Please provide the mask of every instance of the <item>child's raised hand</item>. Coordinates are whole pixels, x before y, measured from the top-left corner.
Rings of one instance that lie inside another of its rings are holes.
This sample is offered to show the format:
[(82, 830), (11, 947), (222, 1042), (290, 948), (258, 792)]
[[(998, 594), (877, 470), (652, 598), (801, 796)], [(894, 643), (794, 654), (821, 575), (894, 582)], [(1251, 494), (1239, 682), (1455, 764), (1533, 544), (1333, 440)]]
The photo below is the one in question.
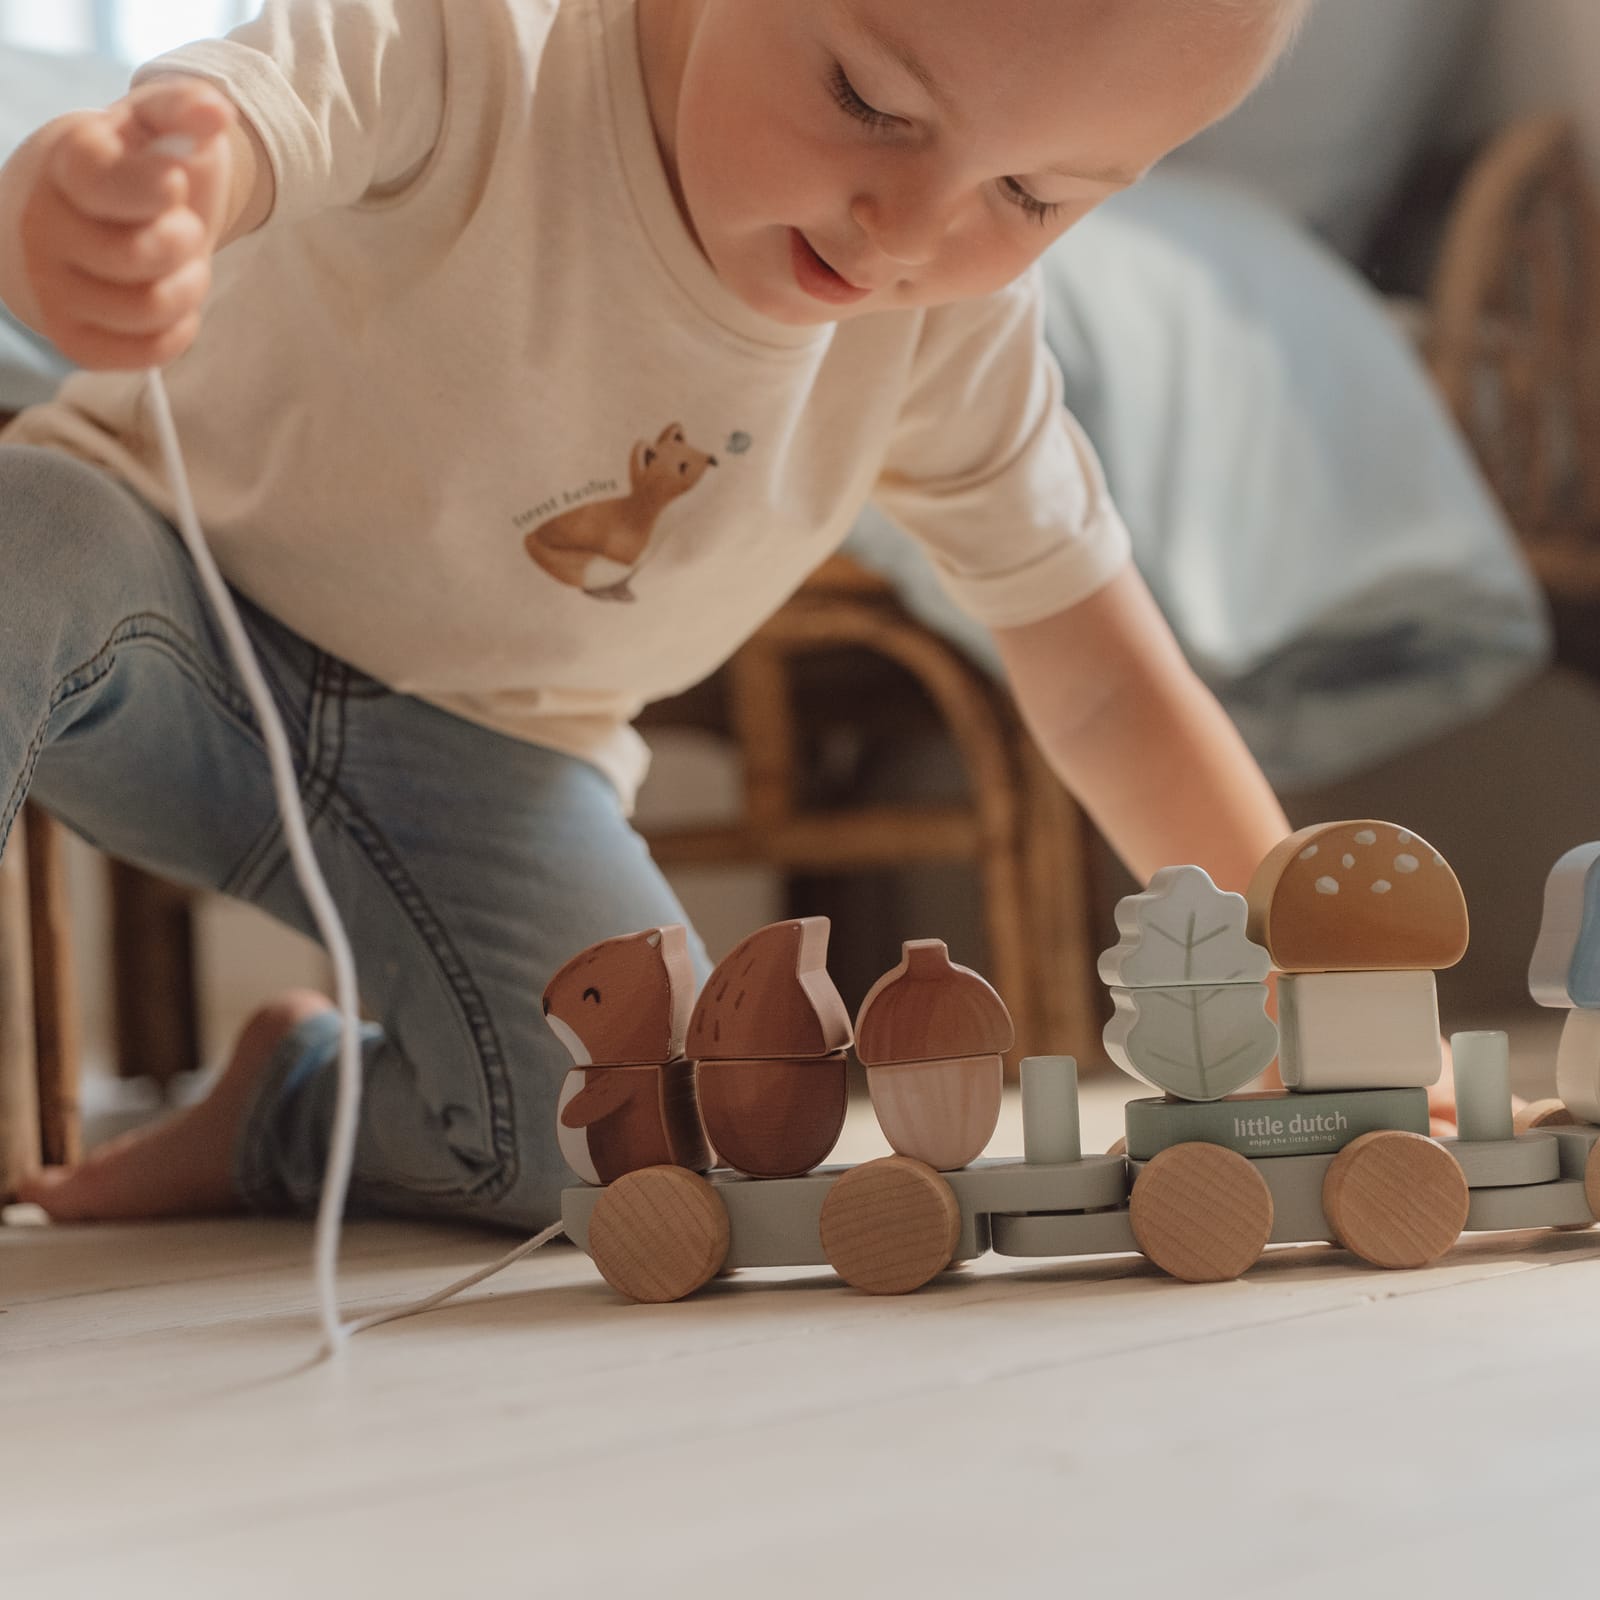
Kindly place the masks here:
[(165, 365), (186, 350), (195, 338), (211, 280), (211, 257), (228, 222), (234, 156), (228, 135), (237, 115), (224, 96), (197, 80), (175, 78), (147, 84), (105, 111), (78, 114), (55, 123), (34, 184), (20, 215), (21, 262), (38, 309), (37, 327), (74, 363), (92, 369), (130, 370)]

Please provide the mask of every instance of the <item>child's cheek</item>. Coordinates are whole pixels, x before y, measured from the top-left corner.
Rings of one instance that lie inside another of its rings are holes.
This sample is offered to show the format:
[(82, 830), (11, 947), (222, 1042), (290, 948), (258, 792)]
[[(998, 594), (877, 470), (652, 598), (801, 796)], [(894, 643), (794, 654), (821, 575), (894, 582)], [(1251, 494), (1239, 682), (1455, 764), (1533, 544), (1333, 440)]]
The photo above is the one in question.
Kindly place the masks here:
[(686, 180), (692, 175), (696, 181), (685, 186), (697, 191), (701, 204), (729, 226), (755, 220), (751, 212), (760, 209), (761, 190), (777, 187), (762, 176), (769, 168), (767, 145), (770, 135), (757, 102), (748, 90), (730, 87), (701, 97), (694, 116), (687, 123), (682, 154)]

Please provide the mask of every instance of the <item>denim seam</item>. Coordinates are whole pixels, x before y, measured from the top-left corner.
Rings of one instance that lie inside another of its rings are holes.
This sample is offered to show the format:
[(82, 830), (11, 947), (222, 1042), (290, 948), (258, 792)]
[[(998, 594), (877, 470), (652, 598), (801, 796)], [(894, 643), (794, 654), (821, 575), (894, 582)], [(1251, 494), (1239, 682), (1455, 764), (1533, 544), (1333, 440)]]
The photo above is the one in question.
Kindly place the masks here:
[(40, 754), (47, 743), (49, 724), (62, 706), (98, 685), (116, 667), (115, 650), (130, 643), (148, 643), (163, 651), (244, 732), (259, 740), (260, 734), (247, 699), (238, 694), (231, 684), (204, 669), (205, 656), (194, 640), (158, 613), (138, 613), (121, 621), (93, 655), (58, 680), (44, 714), (24, 754), (22, 766), (0, 819), (0, 840), (6, 839), (31, 785)]
[[(302, 794), (310, 824), (322, 819), (342, 829), (389, 890), (441, 972), (469, 1030), (488, 1102), (491, 1171), (476, 1184), (428, 1191), (437, 1199), (497, 1201), (515, 1185), (519, 1169), (507, 1065), (493, 1022), (466, 965), (372, 818), (336, 787), (343, 763), (349, 675), (337, 660), (319, 652), (307, 725), (307, 746)], [(360, 1179), (358, 1194), (416, 1198), (417, 1188), (376, 1179)]]
[[(482, 1180), (454, 1191), (456, 1198), (497, 1200), (511, 1189), (518, 1175), (519, 1159), (515, 1141), (508, 1070), (496, 1029), (471, 974), (415, 884), (370, 818), (344, 796), (332, 795), (325, 814), (330, 821), (337, 820), (379, 874), (433, 958), (457, 1002), (472, 1039), (488, 1101), (492, 1169)], [(364, 1182), (363, 1189), (387, 1188), (401, 1194), (411, 1194), (410, 1188)]]
[[(283, 863), (285, 848), (282, 821), (275, 804), (255, 840), (242, 855), (233, 870), (219, 886), (219, 892), (248, 900), (250, 886), (258, 879), (262, 882)], [(296, 768), (296, 790), (309, 832), (323, 811), (316, 768), (318, 698), (325, 654), (317, 652), (306, 716), (304, 755)], [(280, 686), (280, 704), (286, 701)]]

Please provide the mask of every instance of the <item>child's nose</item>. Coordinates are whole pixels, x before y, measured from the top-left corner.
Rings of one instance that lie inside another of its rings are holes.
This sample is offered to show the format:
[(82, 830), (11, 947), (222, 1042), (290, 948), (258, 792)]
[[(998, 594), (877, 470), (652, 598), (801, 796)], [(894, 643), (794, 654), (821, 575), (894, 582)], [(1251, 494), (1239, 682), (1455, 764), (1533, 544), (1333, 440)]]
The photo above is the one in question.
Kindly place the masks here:
[(901, 267), (921, 267), (932, 261), (953, 224), (954, 207), (949, 198), (925, 190), (860, 196), (851, 207), (852, 217), (879, 252)]

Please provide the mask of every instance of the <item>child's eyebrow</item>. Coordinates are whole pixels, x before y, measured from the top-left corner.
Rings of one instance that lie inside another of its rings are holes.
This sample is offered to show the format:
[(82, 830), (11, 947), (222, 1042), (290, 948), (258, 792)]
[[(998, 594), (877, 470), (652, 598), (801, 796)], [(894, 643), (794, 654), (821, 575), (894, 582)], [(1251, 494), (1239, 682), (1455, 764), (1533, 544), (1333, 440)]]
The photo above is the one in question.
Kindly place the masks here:
[[(884, 30), (879, 24), (864, 16), (856, 15), (851, 18), (854, 28), (863, 40), (919, 83), (942, 113), (953, 120), (959, 120), (959, 111), (949, 94), (909, 46)], [(1043, 173), (1108, 186), (1127, 187), (1137, 183), (1144, 174), (1120, 169), (1088, 170), (1067, 165), (1042, 168)]]
[(1129, 187), (1139, 183), (1145, 174), (1141, 172), (1131, 172), (1121, 169), (1108, 169), (1091, 171), (1069, 166), (1054, 166), (1041, 169), (1044, 173), (1085, 181), (1096, 184), (1120, 187)]
[(905, 72), (918, 81), (942, 112), (953, 118), (958, 115), (956, 106), (943, 87), (909, 47), (884, 30), (875, 22), (863, 16), (853, 16), (852, 21), (857, 32), (881, 54), (888, 57)]

